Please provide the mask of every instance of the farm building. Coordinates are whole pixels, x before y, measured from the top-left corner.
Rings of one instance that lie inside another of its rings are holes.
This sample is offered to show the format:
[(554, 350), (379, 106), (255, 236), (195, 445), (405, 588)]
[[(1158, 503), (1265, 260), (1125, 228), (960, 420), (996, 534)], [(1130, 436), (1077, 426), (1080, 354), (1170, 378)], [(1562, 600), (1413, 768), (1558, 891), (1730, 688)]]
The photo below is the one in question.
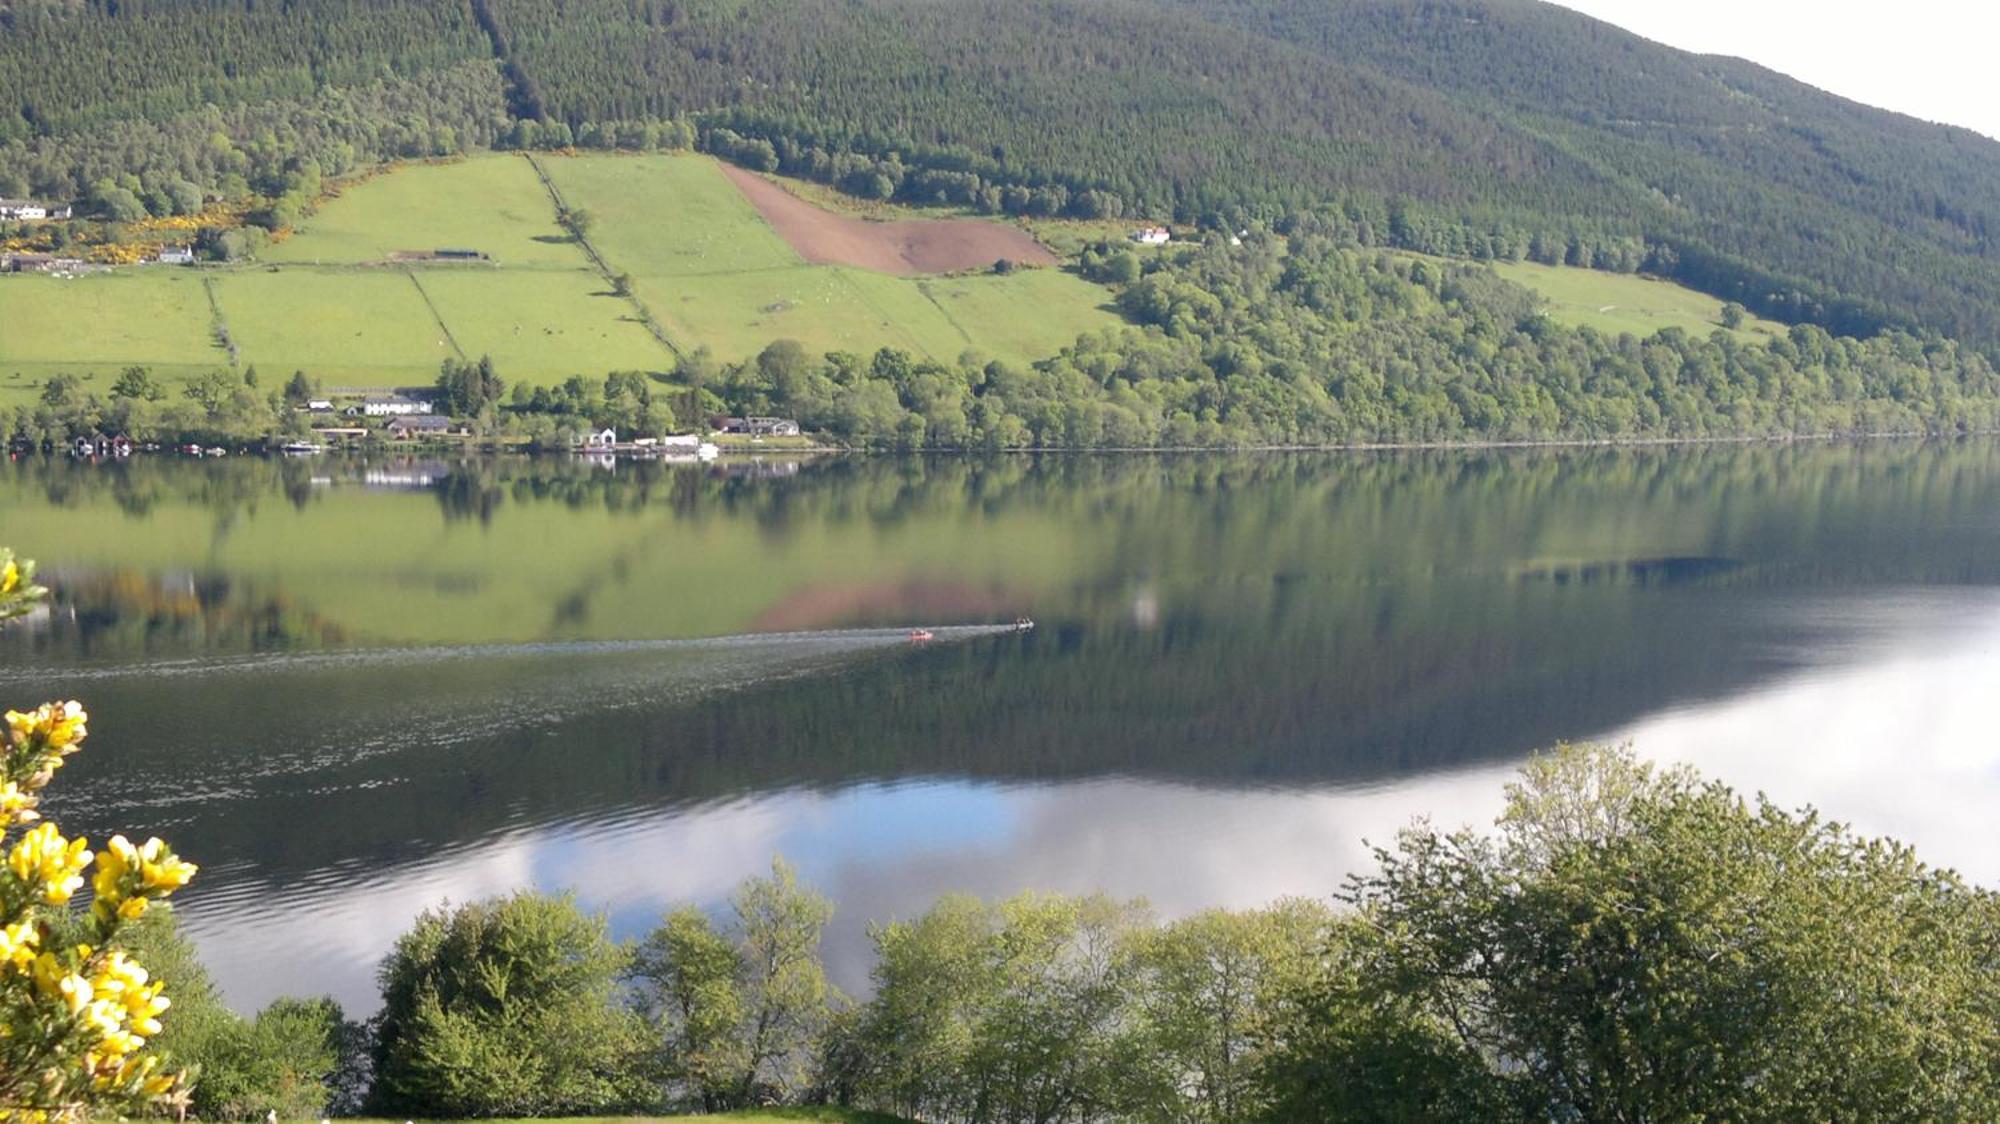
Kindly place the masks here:
[(1132, 240), (1144, 245), (1165, 245), (1171, 241), (1172, 235), (1170, 228), (1163, 226), (1156, 226), (1139, 229), (1133, 232), (1131, 236)]
[(390, 256), (390, 261), (403, 262), (485, 262), (491, 260), (486, 252), (465, 248), (438, 248), (426, 250), (401, 250), (393, 252)]
[(712, 424), (716, 431), (726, 434), (757, 436), (798, 436), (802, 432), (796, 420), (767, 417), (724, 417), (714, 419)]
[(0, 272), (15, 272), (19, 273), (38, 272), (47, 272), (57, 268), (57, 259), (51, 254), (17, 253), (0, 256)]
[(195, 261), (195, 256), (192, 248), (183, 246), (166, 246), (161, 248), (156, 257), (158, 263), (166, 265), (192, 265)]
[(384, 395), (366, 397), (359, 407), (349, 407), (347, 413), (351, 416), (382, 417), (402, 417), (432, 414), (435, 410), (432, 402), (403, 395)]
[(388, 423), (385, 429), (392, 439), (407, 440), (427, 436), (440, 436), (450, 434), (453, 430), (453, 424), (448, 418), (429, 415), (396, 417)]
[(71, 212), (69, 206), (56, 207), (30, 200), (20, 199), (0, 199), (0, 221), (15, 221), (38, 220), (52, 218), (68, 218)]

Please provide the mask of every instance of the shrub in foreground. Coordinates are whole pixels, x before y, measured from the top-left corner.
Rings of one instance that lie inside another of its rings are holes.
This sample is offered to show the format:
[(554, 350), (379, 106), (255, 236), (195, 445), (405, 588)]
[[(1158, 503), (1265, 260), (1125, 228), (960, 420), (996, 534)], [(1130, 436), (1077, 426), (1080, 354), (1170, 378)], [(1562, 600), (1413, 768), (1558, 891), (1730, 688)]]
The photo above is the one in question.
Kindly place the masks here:
[(826, 980), (819, 944), (833, 907), (824, 897), (799, 884), (794, 869), (777, 859), (769, 878), (748, 878), (735, 893), (730, 924), (722, 929), (692, 905), (674, 911), (638, 948), (630, 973), (641, 1012), (656, 1030), (649, 1065), (668, 1103), (708, 1112), (799, 1098), (812, 1086), (815, 1052), (842, 997)]
[(585, 916), (570, 899), (521, 894), (427, 913), (401, 938), (380, 970), (384, 1006), (376, 1021), (374, 1106), (383, 1113), (438, 1118), (497, 1116), (577, 1116), (618, 1112), (644, 1100), (645, 1092), (634, 1077), (643, 1026), (621, 1002), (617, 987), (628, 953), (609, 939), (602, 917)]
[(1855, 1120), (2000, 1119), (2000, 919), (1994, 896), (1921, 864), (1905, 846), (1861, 838), (1811, 812), (1790, 812), (1680, 770), (1658, 773), (1621, 750), (1569, 749), (1531, 763), (1512, 787), (1496, 834), (1414, 827), (1377, 855), (1380, 869), (1351, 883), (1352, 912), (1318, 982), (1300, 992), (1264, 1075), (1277, 1119)]

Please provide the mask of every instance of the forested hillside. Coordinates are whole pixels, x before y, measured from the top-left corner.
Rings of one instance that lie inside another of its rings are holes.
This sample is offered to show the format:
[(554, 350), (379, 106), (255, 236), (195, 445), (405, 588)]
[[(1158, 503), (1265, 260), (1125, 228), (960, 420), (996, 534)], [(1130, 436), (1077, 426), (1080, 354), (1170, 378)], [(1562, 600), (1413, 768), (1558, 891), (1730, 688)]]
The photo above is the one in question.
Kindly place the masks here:
[[(1109, 447), (1755, 437), (1826, 433), (1984, 431), (2000, 425), (2000, 375), (1982, 355), (1953, 343), (1892, 331), (1864, 340), (1797, 325), (1784, 338), (1749, 344), (1724, 331), (1698, 336), (1673, 327), (1644, 340), (1559, 325), (1536, 313), (1533, 293), (1501, 279), (1487, 266), (1427, 261), (1385, 252), (1345, 249), (1327, 238), (1301, 235), (1288, 242), (1254, 233), (1238, 247), (1220, 240), (1158, 259), (1117, 298), (1121, 311), (1145, 327), (1085, 335), (1055, 358), (1025, 370), (998, 363), (945, 365), (882, 350), (871, 361), (835, 354), (818, 363), (788, 341), (718, 373), (697, 359), (681, 364), (684, 381), (719, 392), (731, 412), (794, 415), (812, 428), (860, 443), (913, 448)], [(1132, 268), (1129, 252), (1085, 252), (1085, 269), (1112, 274)]]
[(280, 197), (293, 188), (389, 159), (449, 154), (492, 144), (508, 125), (502, 80), (487, 37), (464, 4), (344, 0), (292, 0), (283, 4), (218, 3), (213, 0), (90, 0), (0, 0), (0, 195), (79, 200), (96, 213), (116, 219), (198, 212), (206, 200)]
[(1280, 3), (1269, 0), (1171, 0), (1179, 7), (1346, 65), (1372, 69), (1488, 109), (1520, 130), (1545, 138), (1644, 205), (1637, 213), (1648, 240), (1671, 247), (1651, 267), (1693, 286), (1795, 319), (1812, 308), (1785, 309), (1768, 298), (1791, 287), (1825, 306), (1815, 317), (1841, 330), (1865, 330), (1879, 320), (1913, 316), (1949, 334), (1991, 341), (2000, 330), (2000, 144), (1968, 130), (1929, 124), (1844, 100), (1740, 59), (1690, 55), (1538, 0), (1341, 0), (1331, 3)]
[(0, 140), (71, 133), (108, 122), (161, 119), (207, 106), (311, 98), (329, 87), (357, 86), (392, 77), (409, 78), (491, 56), (489, 41), (463, 4), (372, 4), (356, 0), (307, 0), (277, 4), (128, 0), (110, 4), (33, 0), (0, 3), (0, 24), (8, 32), (0, 59), (0, 88), (12, 104), (0, 104)]
[(0, 190), (125, 203), (120, 187), (153, 212), (189, 208), (191, 195), (295, 190), (302, 163), (331, 174), (382, 158), (445, 154), (486, 145), (628, 147), (697, 143), (746, 165), (827, 181), (858, 194), (1008, 213), (1170, 217), (1182, 223), (1308, 225), (1368, 245), (1661, 273), (1783, 320), (1864, 336), (1888, 327), (1935, 330), (2000, 353), (2000, 142), (1848, 103), (1744, 62), (1679, 53), (1537, 0), (860, 0), (836, 5), (794, 0), (301, 0), (277, 6), (197, 0), (9, 0), (0, 6)]

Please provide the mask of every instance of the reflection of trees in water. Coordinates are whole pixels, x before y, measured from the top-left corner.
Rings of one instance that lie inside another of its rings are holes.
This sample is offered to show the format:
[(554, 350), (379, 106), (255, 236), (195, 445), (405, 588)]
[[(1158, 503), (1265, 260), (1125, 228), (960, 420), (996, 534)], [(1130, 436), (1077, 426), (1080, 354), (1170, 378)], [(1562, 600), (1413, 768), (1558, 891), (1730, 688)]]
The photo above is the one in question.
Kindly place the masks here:
[(503, 493), (488, 462), (472, 461), (456, 465), (442, 476), (435, 486), (435, 494), (447, 522), (459, 520), (475, 520), (482, 525), (490, 525), (495, 513), (504, 501)]
[[(96, 465), (33, 458), (0, 466), (0, 503), (112, 507), (138, 524), (206, 513), (216, 549), (273, 497), (304, 515), (300, 533), (313, 534), (317, 499), (341, 488), (430, 490), (441, 523), (478, 522), (494, 556), (519, 560), (520, 574), (546, 586), (549, 627), (564, 635), (590, 628), (592, 603), (612, 588), (655, 580), (650, 560), (703, 524), (750, 524), (758, 540), (730, 539), (746, 570), (810, 532), (832, 545), (880, 535), (874, 554), (910, 553), (908, 572), (881, 575), (911, 590), (979, 571), (988, 584), (1033, 593), (1034, 612), (1075, 617), (1142, 595), (1167, 607), (1214, 604), (1220, 588), (1267, 582), (1281, 620), (1313, 618), (1313, 598), (1350, 597), (1347, 587), (1385, 584), (1405, 593), (1376, 607), (1377, 622), (1398, 622), (1411, 599), (1446, 581), (1505, 576), (1517, 587), (1627, 585), (1648, 588), (1992, 580), (2000, 569), (1979, 522), (2000, 500), (2000, 442), (1965, 442), (1337, 454), (805, 458), (790, 475), (756, 463), (719, 467), (630, 462), (608, 471), (565, 457), (414, 461), (407, 457), (195, 460), (161, 455)], [(646, 521), (584, 565), (538, 573), (538, 545), (508, 511), (552, 506)], [(1003, 568), (957, 543), (959, 528), (1000, 521), (1024, 550)], [(772, 591), (773, 604), (835, 602), (863, 576), (831, 566), (825, 579)], [(402, 506), (384, 533), (422, 531)], [(283, 606), (283, 574), (258, 595)], [(283, 626), (257, 633), (268, 646), (296, 634)], [(253, 631), (223, 629), (204, 644), (218, 644)], [(328, 533), (353, 537), (353, 522), (331, 524)], [(312, 614), (286, 604), (279, 617)], [(313, 606), (332, 616), (351, 606)]]
[[(991, 458), (837, 457), (805, 459), (793, 475), (770, 475), (768, 465), (676, 465), (632, 460), (610, 472), (567, 457), (470, 459), (447, 462), (435, 486), (444, 518), (489, 521), (506, 505), (558, 504), (634, 513), (665, 510), (685, 518), (753, 518), (776, 531), (801, 521), (899, 526), (970, 510), (991, 516), (1022, 508), (1078, 519), (1148, 517), (1163, 507), (1199, 513), (1213, 529), (1248, 530), (1289, 518), (1291, 507), (1308, 501), (1356, 525), (1418, 505), (1451, 517), (1476, 516), (1475, 530), (1523, 514), (1527, 530), (1585, 506), (1615, 504), (1622, 510), (1693, 508), (1722, 523), (1759, 520), (1781, 503), (1792, 510), (1861, 507), (1890, 514), (1946, 499), (1954, 487), (1993, 488), (2000, 443), (1970, 440), (1952, 443), (1911, 442), (1319, 454), (1053, 455)], [(320, 485), (352, 483), (370, 468), (400, 463), (395, 457), (238, 458), (216, 461), (143, 455), (124, 462), (87, 465), (60, 458), (28, 458), (1, 466), (0, 488), (33, 490), (48, 506), (73, 507), (108, 502), (141, 519), (171, 500), (223, 516), (254, 513), (259, 500), (275, 494), (304, 509)]]
[[(803, 531), (914, 536), (939, 574), (964, 561), (952, 532), (968, 519), (1008, 517), (1027, 541), (1020, 579), (1043, 626), (1033, 634), (860, 656), (818, 672), (663, 702), (651, 697), (451, 738), (406, 713), (434, 693), (511, 705), (574, 661), (409, 669), (374, 680), (315, 673), (90, 687), (107, 729), (147, 730), (162, 766), (230, 779), (229, 815), (196, 814), (188, 851), (210, 861), (254, 855), (277, 871), (357, 856), (379, 859), (497, 832), (526, 818), (579, 820), (776, 788), (926, 776), (1022, 781), (1124, 775), (1233, 786), (1355, 783), (1484, 760), (1618, 727), (1663, 707), (1737, 691), (1787, 669), (1781, 653), (1810, 646), (1805, 622), (1772, 606), (1794, 591), (2000, 581), (1991, 515), (2000, 502), (2000, 443), (1950, 443), (1321, 456), (1014, 457), (991, 460), (856, 458), (812, 461), (786, 479), (645, 464), (609, 473), (559, 460), (502, 460), (449, 466), (467, 480), (443, 491), (475, 498), (496, 550), (533, 550), (507, 536), (510, 506), (559, 505), (651, 517), (664, 535), (707, 520), (753, 520), (767, 541)], [(92, 654), (337, 644), (339, 633), (255, 582), (227, 576), (177, 608), (153, 576), (98, 575), (136, 588), (93, 591), (88, 574), (58, 592), (99, 606)], [(245, 491), (278, 492), (290, 471), (262, 462), (210, 466), (166, 462), (128, 469), (162, 500), (197, 494), (240, 507)], [(334, 739), (357, 727), (395, 731), (375, 754), (251, 776), (231, 764), (319, 729)], [(587, 620), (590, 589), (647, 574), (637, 545), (561, 578), (549, 607)], [(58, 476), (71, 503), (100, 502), (134, 481), (46, 463), (10, 468), (10, 487)], [(197, 734), (220, 727), (239, 735), (218, 745)], [(131, 768), (107, 746), (105, 768)]]
[(153, 655), (224, 654), (321, 648), (344, 644), (348, 640), (341, 627), (279, 593), (244, 578), (215, 572), (150, 574), (134, 570), (75, 571), (53, 568), (46, 575), (54, 594), (45, 626), (0, 637), (0, 649), (29, 650), (46, 657), (99, 659)]

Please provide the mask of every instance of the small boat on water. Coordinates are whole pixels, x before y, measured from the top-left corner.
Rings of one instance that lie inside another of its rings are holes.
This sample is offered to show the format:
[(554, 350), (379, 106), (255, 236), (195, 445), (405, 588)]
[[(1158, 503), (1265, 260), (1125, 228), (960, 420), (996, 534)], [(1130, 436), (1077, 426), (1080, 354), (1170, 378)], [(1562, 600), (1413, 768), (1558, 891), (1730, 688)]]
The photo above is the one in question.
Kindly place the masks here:
[(307, 441), (293, 441), (285, 443), (280, 450), (287, 455), (300, 456), (317, 455), (325, 452), (325, 446)]
[(927, 643), (935, 639), (934, 633), (926, 629), (911, 629), (908, 635), (910, 643), (919, 644)]
[(1023, 633), (1031, 631), (1036, 627), (1035, 622), (1030, 618), (1024, 616), (1018, 617), (1014, 623), (1014, 632)]

